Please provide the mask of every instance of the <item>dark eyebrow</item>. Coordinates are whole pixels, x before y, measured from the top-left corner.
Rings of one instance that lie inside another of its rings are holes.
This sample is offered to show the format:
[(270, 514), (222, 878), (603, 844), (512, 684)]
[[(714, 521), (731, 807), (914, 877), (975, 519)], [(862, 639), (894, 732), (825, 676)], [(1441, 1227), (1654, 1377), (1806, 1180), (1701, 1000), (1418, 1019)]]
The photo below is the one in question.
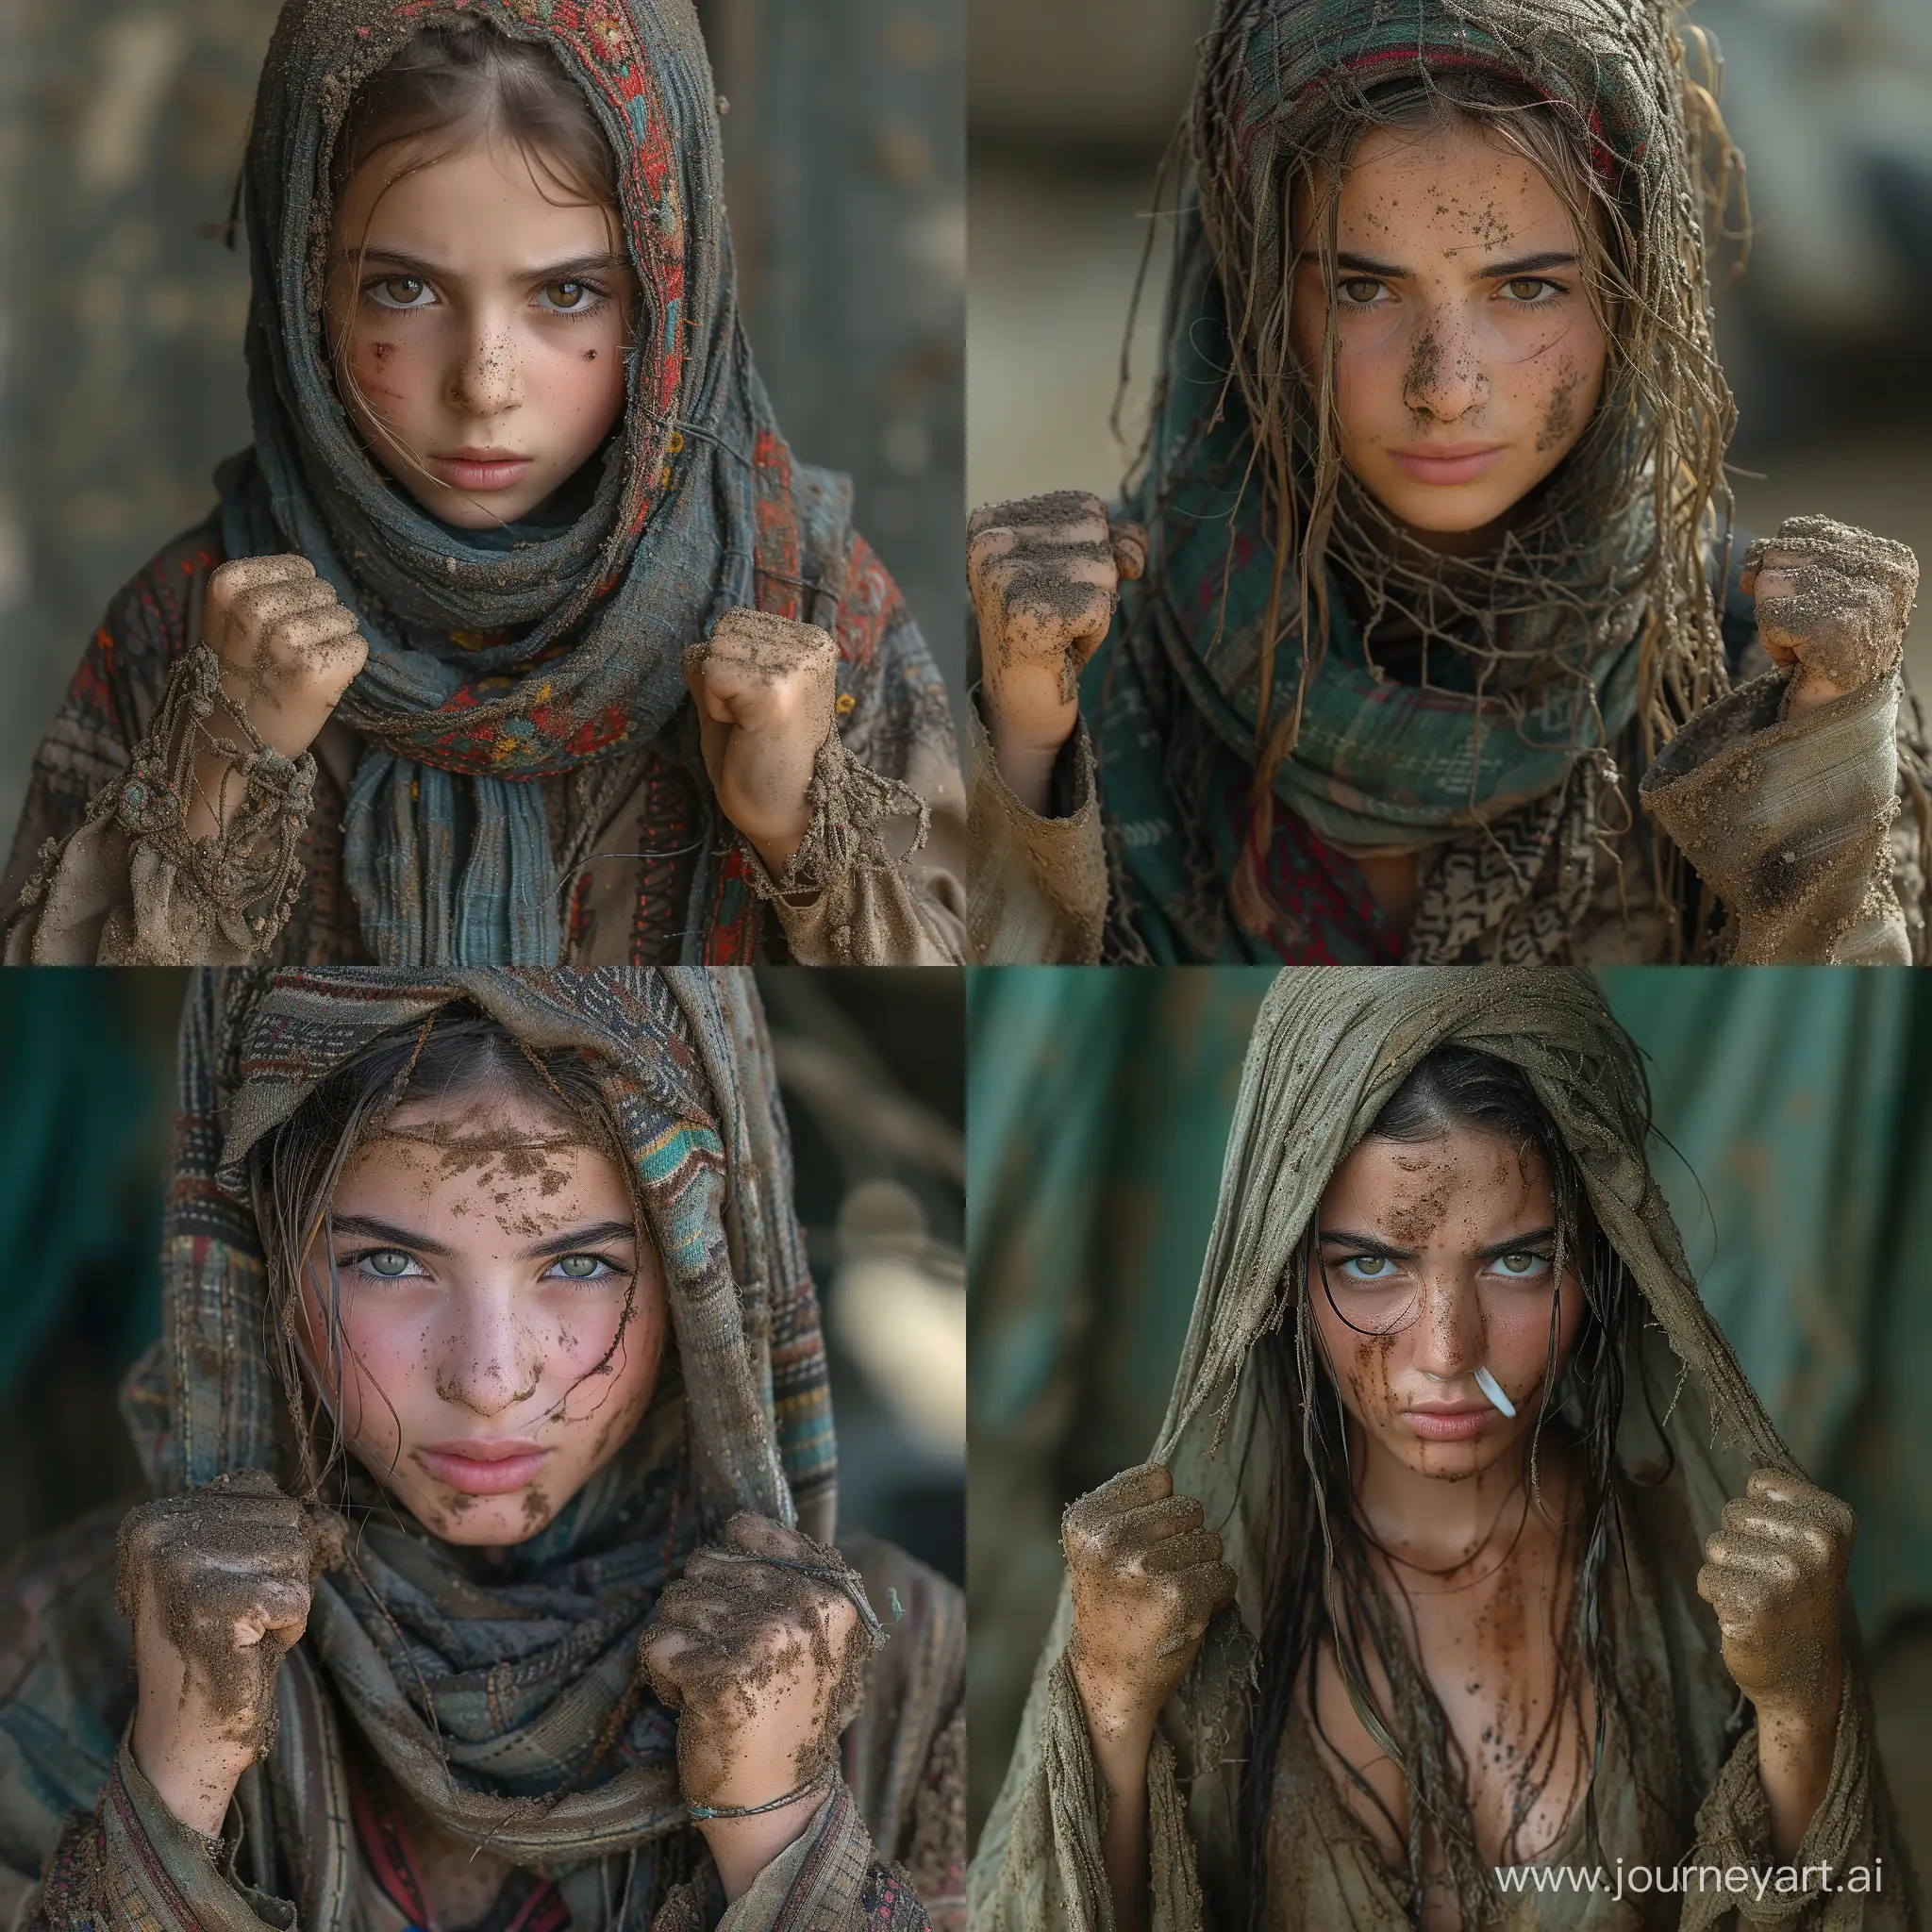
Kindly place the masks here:
[(1474, 1258), (1486, 1260), (1511, 1254), (1524, 1253), (1554, 1241), (1557, 1231), (1554, 1226), (1530, 1231), (1502, 1242), (1476, 1251)]
[[(518, 279), (539, 285), (596, 273), (609, 272), (625, 265), (625, 258), (612, 253), (575, 258), (522, 271)], [(454, 270), (399, 250), (371, 247), (354, 257), (362, 265), (374, 263), (394, 267), (426, 279), (457, 279)]]
[[(1398, 1247), (1373, 1237), (1341, 1230), (1322, 1230), (1318, 1237), (1320, 1244), (1344, 1246), (1368, 1254), (1394, 1260), (1409, 1260), (1417, 1257), (1417, 1251)], [(1527, 1251), (1554, 1240), (1557, 1230), (1551, 1226), (1533, 1230), (1475, 1251), (1473, 1258), (1486, 1260)]]
[(408, 1229), (370, 1217), (348, 1215), (330, 1215), (330, 1225), (333, 1233), (369, 1238), (391, 1242), (396, 1246), (437, 1256), (446, 1256), (451, 1252), (446, 1246)]
[[(1341, 1230), (1322, 1230), (1317, 1237), (1321, 1245), (1341, 1245), (1390, 1259), (1409, 1260), (1417, 1258), (1417, 1251), (1397, 1247), (1373, 1237)], [(1512, 1251), (1507, 1247), (1502, 1252)]]
[(1488, 265), (1482, 272), (1485, 278), (1505, 280), (1548, 269), (1577, 266), (1578, 258), (1573, 253), (1551, 251)]
[(1387, 279), (1402, 279), (1408, 272), (1397, 266), (1377, 261), (1370, 258), (1350, 252), (1338, 252), (1335, 260), (1337, 268), (1341, 271)]
[(524, 1250), (524, 1258), (551, 1258), (617, 1239), (636, 1239), (636, 1229), (631, 1222), (608, 1221), (571, 1230)]

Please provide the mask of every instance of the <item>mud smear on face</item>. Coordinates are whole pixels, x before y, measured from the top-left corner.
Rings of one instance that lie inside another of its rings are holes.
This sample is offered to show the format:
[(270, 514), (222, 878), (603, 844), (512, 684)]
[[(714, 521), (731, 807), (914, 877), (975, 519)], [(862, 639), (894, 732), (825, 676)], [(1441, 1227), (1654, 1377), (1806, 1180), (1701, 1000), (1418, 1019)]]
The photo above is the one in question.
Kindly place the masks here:
[(1427, 399), (1440, 382), (1443, 371), (1444, 357), (1440, 340), (1432, 328), (1425, 328), (1416, 340), (1403, 380), (1403, 396), (1419, 429), (1424, 429), (1435, 419)]
[(244, 1470), (221, 1475), (205, 1488), (141, 1506), (125, 1517), (117, 1540), (117, 1607), (131, 1624), (139, 1619), (138, 1594), (153, 1591), (153, 1611), (217, 1716), (231, 1726), (227, 1738), (264, 1757), (273, 1741), (277, 1721), (272, 1687), (289, 1641), (271, 1628), (254, 1645), (237, 1646), (236, 1625), (265, 1608), (263, 1586), (311, 1588), (318, 1577), (342, 1561), (347, 1525), (330, 1511), (305, 1507), (288, 1498), (263, 1471)]
[(1582, 371), (1572, 361), (1565, 361), (1550, 398), (1548, 408), (1535, 444), (1536, 451), (1545, 454), (1562, 445), (1571, 437), (1575, 422), (1577, 395), (1582, 384)]
[(1423, 1249), (1439, 1229), (1448, 1210), (1456, 1178), (1453, 1167), (1427, 1158), (1402, 1157), (1394, 1164), (1403, 1174), (1417, 1176), (1413, 1191), (1391, 1209), (1387, 1219), (1388, 1229), (1396, 1243), (1407, 1248)]

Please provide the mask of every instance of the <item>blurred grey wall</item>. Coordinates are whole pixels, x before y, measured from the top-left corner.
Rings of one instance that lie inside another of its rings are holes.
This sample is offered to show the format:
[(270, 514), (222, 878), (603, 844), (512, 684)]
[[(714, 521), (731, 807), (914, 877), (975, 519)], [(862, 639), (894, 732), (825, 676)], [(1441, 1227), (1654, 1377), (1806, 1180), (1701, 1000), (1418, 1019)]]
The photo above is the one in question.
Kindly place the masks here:
[[(0, 615), (7, 670), (0, 692), (0, 824), (10, 841), (33, 752), (111, 594), (164, 541), (206, 513), (215, 461), (248, 441), (241, 343), (248, 290), (242, 258), (204, 234), (225, 219), (263, 50), (277, 8), (271, 0), (6, 0), (0, 7)], [(753, 347), (798, 455), (854, 475), (858, 521), (905, 589), (958, 702), (962, 647), (958, 555), (963, 508), (964, 0), (702, 0), (701, 10), (726, 98), (727, 174)]]

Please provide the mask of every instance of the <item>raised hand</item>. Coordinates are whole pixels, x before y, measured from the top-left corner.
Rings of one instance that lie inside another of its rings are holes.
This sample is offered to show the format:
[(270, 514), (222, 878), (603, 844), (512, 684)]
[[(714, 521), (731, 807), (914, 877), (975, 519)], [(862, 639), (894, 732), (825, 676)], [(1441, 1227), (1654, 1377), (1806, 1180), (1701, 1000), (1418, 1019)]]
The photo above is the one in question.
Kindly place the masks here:
[(1105, 638), (1117, 605), (1119, 581), (1141, 576), (1148, 541), (1138, 524), (1109, 525), (1102, 499), (1085, 492), (1064, 491), (979, 508), (968, 521), (969, 582), (979, 631), (990, 736), (1007, 783), (1032, 810), (1044, 807), (1053, 761), (1074, 730), (1077, 717), (1076, 681), (1080, 669)]
[(729, 1896), (737, 1896), (775, 1852), (796, 1836), (818, 1807), (840, 1738), (859, 1708), (873, 1640), (846, 1591), (789, 1565), (846, 1572), (839, 1553), (766, 1518), (741, 1511), (726, 1523), (718, 1543), (697, 1552), (661, 1596), (658, 1617), (640, 1643), (640, 1658), (659, 1699), (677, 1713), (678, 1778), (687, 1803), (695, 1807), (736, 1810), (765, 1807), (809, 1784), (813, 1789), (787, 1807), (752, 1818), (699, 1819)]
[(1757, 539), (1747, 553), (1740, 588), (1756, 598), (1759, 634), (1774, 662), (1797, 666), (1787, 705), (1790, 714), (1800, 714), (1892, 672), (1899, 664), (1919, 580), (1918, 559), (1907, 546), (1821, 516), (1786, 518), (1774, 537)]
[(698, 716), (704, 760), (721, 808), (774, 875), (782, 870), (808, 828), (811, 813), (808, 792), (818, 754), (835, 726), (837, 647), (828, 634), (814, 626), (746, 608), (725, 613), (708, 641), (687, 649), (682, 665)]
[(1097, 1747), (1118, 1739), (1151, 1739), (1156, 1716), (1195, 1658), (1212, 1613), (1234, 1596), (1236, 1574), (1223, 1559), (1220, 1535), (1204, 1526), (1205, 1511), (1199, 1500), (1174, 1494), (1172, 1476), (1163, 1466), (1149, 1464), (1125, 1471), (1068, 1507), (1062, 1520), (1062, 1544), (1071, 1575), (1074, 1628), (1070, 1660)]
[(242, 1773), (266, 1752), (274, 1735), (274, 1687), (282, 1657), (304, 1634), (315, 1579), (341, 1557), (343, 1530), (338, 1518), (305, 1508), (286, 1496), (264, 1472), (244, 1469), (199, 1489), (138, 1506), (124, 1519), (118, 1538), (117, 1603), (133, 1624), (138, 1703), (131, 1745), (136, 1763), (178, 1820), (208, 1835), (218, 1834)]
[[(354, 617), (303, 556), (279, 555), (229, 561), (208, 577), (202, 635), (222, 664), (221, 689), (225, 701), (275, 751), (291, 759), (309, 748), (367, 658), (367, 647)], [(210, 752), (197, 759), (196, 774), (202, 795), (190, 810), (190, 829), (198, 836), (214, 836), (230, 808), (240, 804), (240, 787), (229, 781), (230, 762)]]
[(1857, 1527), (1855, 1514), (1844, 1502), (1804, 1481), (1761, 1469), (1749, 1477), (1745, 1494), (1725, 1504), (1720, 1528), (1706, 1541), (1706, 1563), (1697, 1575), (1697, 1591), (1717, 1611), (1725, 1666), (1738, 1685), (1760, 1710), (1836, 1720), (1842, 1677), (1840, 1621), (1845, 1578)]

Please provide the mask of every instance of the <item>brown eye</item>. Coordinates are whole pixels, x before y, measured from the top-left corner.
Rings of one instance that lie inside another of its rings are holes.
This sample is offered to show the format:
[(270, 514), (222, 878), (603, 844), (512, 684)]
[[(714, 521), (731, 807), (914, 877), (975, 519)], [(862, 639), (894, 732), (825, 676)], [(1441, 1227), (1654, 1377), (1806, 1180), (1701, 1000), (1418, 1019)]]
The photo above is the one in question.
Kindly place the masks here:
[(425, 285), (420, 278), (405, 275), (388, 277), (375, 285), (375, 291), (387, 306), (398, 308), (409, 308), (419, 306), (426, 291)]
[(1528, 303), (1560, 292), (1557, 286), (1537, 277), (1518, 277), (1505, 284), (1505, 291), (1514, 302)]
[(585, 284), (572, 279), (547, 284), (543, 291), (551, 308), (565, 313), (587, 307), (592, 291)]
[(1384, 285), (1373, 277), (1353, 277), (1341, 282), (1340, 288), (1344, 299), (1357, 306), (1367, 306), (1374, 302)]

